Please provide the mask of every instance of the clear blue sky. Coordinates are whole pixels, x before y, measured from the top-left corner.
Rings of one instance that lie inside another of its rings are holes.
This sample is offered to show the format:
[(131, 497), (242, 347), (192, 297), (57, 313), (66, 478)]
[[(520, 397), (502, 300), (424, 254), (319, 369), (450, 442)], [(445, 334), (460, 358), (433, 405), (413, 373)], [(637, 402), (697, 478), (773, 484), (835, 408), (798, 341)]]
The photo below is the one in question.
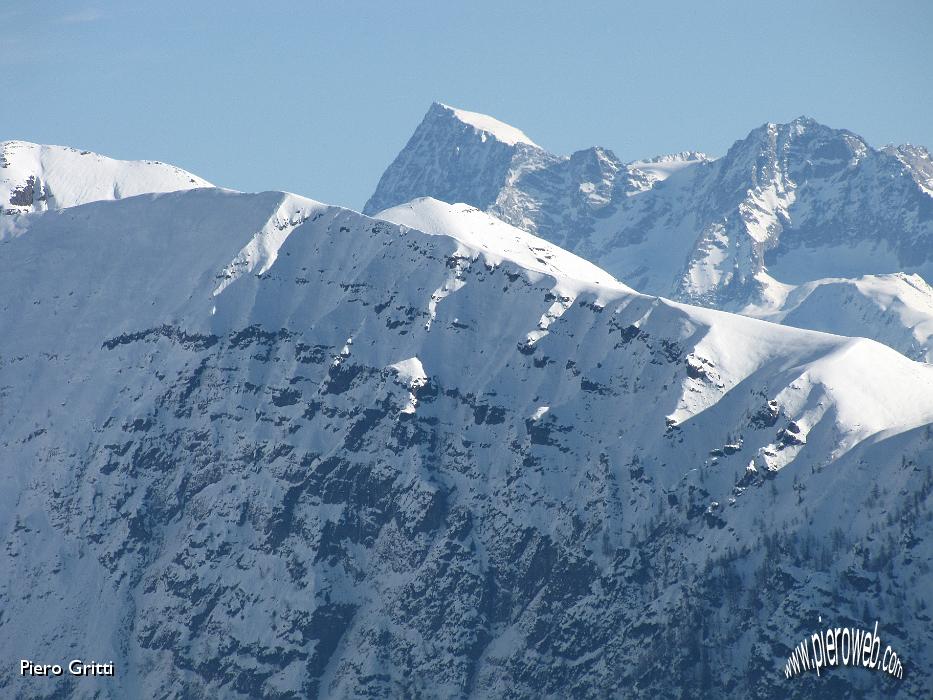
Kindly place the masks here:
[(122, 158), (150, 158), (175, 163), (220, 184), (243, 190), (282, 189), (359, 209), (433, 100), (491, 114), (520, 128), (541, 145), (559, 154), (596, 144), (610, 147), (624, 160), (691, 148), (718, 154), (757, 125), (806, 114), (832, 126), (849, 128), (876, 144), (908, 141), (933, 147), (933, 1), (844, 1), (522, 2), (448, 1), (214, 2), (95, 2), (49, 0), (0, 4), (0, 137), (71, 145)]

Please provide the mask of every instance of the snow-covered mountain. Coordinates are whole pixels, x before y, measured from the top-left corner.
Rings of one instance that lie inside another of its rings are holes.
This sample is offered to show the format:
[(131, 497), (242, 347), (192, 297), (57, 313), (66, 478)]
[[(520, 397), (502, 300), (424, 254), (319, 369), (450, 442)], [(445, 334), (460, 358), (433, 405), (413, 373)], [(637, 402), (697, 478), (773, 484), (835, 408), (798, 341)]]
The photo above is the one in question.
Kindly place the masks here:
[(899, 146), (887, 145), (882, 150), (886, 153), (895, 157), (906, 166), (919, 186), (933, 197), (933, 158), (926, 148), (909, 144), (904, 144)]
[[(747, 303), (767, 304), (779, 283), (801, 284), (823, 278), (906, 271), (933, 274), (933, 201), (899, 159), (873, 149), (856, 135), (802, 118), (785, 125), (767, 124), (734, 145), (725, 156), (703, 167), (686, 170), (633, 201), (631, 207), (594, 237), (598, 260), (644, 288), (684, 299), (728, 308)], [(667, 264), (658, 261), (662, 239), (666, 240)], [(639, 256), (652, 262), (639, 275)]]
[[(380, 181), (376, 192), (364, 210), (368, 213), (421, 196), (470, 204), (588, 258), (638, 290), (696, 304), (791, 321), (801, 315), (775, 313), (789, 296), (798, 297), (833, 280), (871, 275), (890, 281), (895, 273), (919, 274), (927, 282), (933, 281), (933, 197), (929, 196), (933, 165), (925, 149), (909, 145), (875, 150), (857, 135), (801, 117), (788, 124), (766, 124), (739, 141), (719, 160), (694, 151), (625, 164), (607, 149), (593, 148), (564, 157), (522, 144), (509, 146), (490, 137), (467, 148), (460, 142), (466, 132), (453, 116), (445, 120), (434, 119), (435, 105)], [(914, 335), (912, 326), (878, 327), (872, 314), (853, 309), (846, 311), (848, 331), (887, 342)], [(838, 328), (834, 303), (824, 290), (809, 301), (808, 323), (825, 331)], [(922, 358), (933, 351), (928, 343), (916, 349), (911, 342), (893, 346)], [(882, 308), (883, 319), (897, 323), (904, 315)], [(475, 165), (489, 162), (495, 152), (495, 172)], [(874, 299), (898, 297), (895, 288)], [(819, 299), (827, 299), (827, 307), (816, 309)]]
[(90, 152), (60, 146), (40, 145), (22, 141), (2, 141), (0, 145), (0, 217), (30, 212), (69, 207), (93, 201), (117, 199), (150, 192), (164, 192), (211, 186), (209, 182), (177, 167), (154, 161), (119, 161)]
[(434, 103), (404, 149), (384, 173), (373, 195), (363, 208), (363, 213), (370, 214), (425, 196), (452, 203), (465, 203), (487, 211), (506, 221), (570, 249), (578, 248), (593, 229), (595, 219), (607, 218), (627, 196), (651, 189), (654, 185), (686, 167), (710, 160), (705, 154), (691, 151), (624, 164), (609, 150), (600, 148), (585, 149), (568, 156), (557, 156), (544, 151), (520, 131), (493, 118)]
[(431, 107), (402, 152), (406, 156), (397, 158), (384, 173), (374, 194), (363, 208), (363, 212), (370, 214), (426, 195), (446, 202), (466, 202), (484, 209), (495, 202), (501, 188), (512, 175), (513, 163), (536, 162), (539, 158), (549, 163), (558, 159), (541, 149), (520, 131), (493, 118), (435, 103)]
[(838, 278), (822, 279), (796, 286), (786, 286), (787, 295), (782, 298), (777, 308), (749, 307), (742, 312), (761, 318), (794, 326), (856, 337), (868, 335), (896, 349), (912, 359), (933, 363), (933, 288), (918, 275), (896, 274), (887, 275), (866, 275), (855, 279)]
[[(823, 619), (869, 627), (876, 618), (887, 641), (906, 658), (901, 697), (925, 697), (933, 661), (930, 498), (933, 493), (933, 370), (877, 343), (806, 331), (639, 294), (565, 250), (470, 207), (424, 198), (382, 212), (383, 221), (285, 193), (248, 194), (206, 188), (98, 202), (17, 217), (24, 234), (0, 242), (0, 533), (0, 645), (6, 658), (114, 660), (115, 679), (52, 678), (26, 685), (11, 663), (0, 666), (0, 684), (11, 697), (607, 697), (843, 697), (886, 690), (891, 681), (868, 671), (786, 680), (780, 670), (791, 648)], [(607, 173), (617, 165), (606, 153), (591, 152), (564, 166)], [(465, 124), (463, 138), (479, 149), (496, 129)], [(655, 188), (709, 164), (696, 163), (655, 184)], [(505, 148), (539, 153), (532, 144), (495, 141)]]
[(671, 175), (690, 165), (702, 162), (709, 162), (713, 159), (704, 153), (696, 151), (684, 151), (679, 153), (659, 156), (643, 160), (634, 161), (628, 164), (629, 169), (634, 172), (643, 173), (648, 177), (648, 186), (643, 189), (648, 189), (658, 182), (666, 179)]

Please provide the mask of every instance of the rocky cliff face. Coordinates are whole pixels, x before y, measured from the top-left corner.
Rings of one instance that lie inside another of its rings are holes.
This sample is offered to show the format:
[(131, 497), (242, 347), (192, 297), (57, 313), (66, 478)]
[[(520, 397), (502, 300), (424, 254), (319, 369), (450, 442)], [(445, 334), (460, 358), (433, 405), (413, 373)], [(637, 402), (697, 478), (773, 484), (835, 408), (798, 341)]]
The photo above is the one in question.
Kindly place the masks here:
[[(513, 170), (519, 170), (531, 163), (548, 163), (559, 159), (543, 151), (520, 131), (484, 115), (477, 115), (436, 103), (431, 107), (414, 133), (400, 156), (393, 162), (382, 176), (375, 192), (363, 208), (363, 213), (372, 214), (418, 197), (429, 196), (446, 202), (467, 202), (482, 209), (495, 203), (501, 189), (513, 176)], [(481, 118), (471, 120), (470, 115)]]
[[(114, 660), (116, 679), (54, 679), (25, 686), (8, 663), (0, 675), (10, 696), (385, 697), (683, 696), (836, 697), (887, 692), (892, 681), (867, 670), (785, 680), (781, 668), (791, 647), (825, 620), (868, 626), (877, 618), (886, 638), (908, 661), (901, 697), (924, 697), (931, 663), (930, 530), (933, 371), (875, 343), (797, 330), (639, 295), (571, 254), (474, 210), (425, 199), (386, 213), (387, 222), (279, 192), (250, 195), (204, 189), (104, 202), (19, 218), (25, 234), (0, 242), (0, 440), (1, 644), (6, 658)], [(611, 161), (594, 157), (589, 166), (612, 170)]]
[(628, 196), (647, 190), (684, 167), (709, 160), (705, 153), (687, 152), (624, 164), (609, 149), (589, 148), (564, 157), (545, 152), (520, 131), (484, 115), (462, 116), (474, 114), (434, 103), (404, 149), (386, 171), (362, 212), (372, 215), (380, 211), (425, 196), (452, 203), (464, 203), (486, 210), (504, 221), (577, 252), (588, 250), (597, 222), (614, 213)]

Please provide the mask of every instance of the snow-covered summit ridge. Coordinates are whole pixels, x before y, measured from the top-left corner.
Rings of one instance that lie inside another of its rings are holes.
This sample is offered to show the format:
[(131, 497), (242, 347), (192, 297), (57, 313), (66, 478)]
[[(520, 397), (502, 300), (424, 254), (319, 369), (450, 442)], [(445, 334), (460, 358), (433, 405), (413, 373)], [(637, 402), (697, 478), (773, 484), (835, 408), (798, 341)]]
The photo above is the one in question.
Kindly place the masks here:
[(520, 143), (539, 148), (524, 132), (491, 116), (480, 113), (465, 110), (441, 103), (436, 103), (431, 107), (450, 111), (458, 120), (475, 128), (508, 145), (513, 146)]
[[(912, 592), (892, 645), (924, 638), (925, 624), (913, 612), (930, 607), (927, 503), (932, 436), (918, 427), (933, 420), (933, 371), (875, 343), (816, 333), (620, 291), (602, 305), (592, 290), (564, 300), (546, 274), (516, 267), (531, 240), (461, 206), (416, 201), (406, 215), (418, 230), (277, 192), (246, 194), (206, 188), (102, 202), (21, 217), (28, 233), (0, 246), (0, 384), (3, 398), (0, 473), (0, 588), (5, 602), (0, 647), (5, 654), (93, 654), (127, 670), (100, 690), (119, 696), (392, 696), (383, 676), (436, 678), (442, 694), (474, 697), (605, 696), (641, 681), (619, 676), (663, 628), (692, 634), (691, 621), (723, 609), (721, 576), (706, 591), (700, 574), (727, 555), (745, 577), (734, 589), (759, 591), (754, 601), (733, 600), (753, 650), (730, 636), (721, 645), (730, 655), (749, 654), (765, 679), (789, 640), (788, 601), (855, 619), (864, 598), (850, 593), (878, 572), (848, 543), (833, 552), (831, 580), (856, 583), (835, 597), (814, 586), (811, 561), (771, 556), (783, 580), (776, 587), (754, 574), (766, 537), (785, 530), (803, 537), (843, 522), (854, 541), (877, 542), (897, 554), (898, 587), (883, 587), (879, 605), (891, 610), (892, 589)], [(112, 601), (95, 618), (60, 624), (101, 599)], [(666, 667), (652, 695), (677, 696)], [(217, 280), (238, 258), (244, 265), (219, 294)], [(482, 251), (485, 246), (514, 256), (497, 266)], [(672, 637), (665, 645), (689, 664), (691, 653)], [(898, 504), (917, 502), (921, 517), (899, 514)], [(0, 668), (0, 686), (15, 683), (13, 668)], [(564, 256), (541, 261), (567, 273)], [(726, 680), (749, 677), (744, 662)], [(540, 644), (525, 633), (538, 627), (546, 634)], [(908, 697), (926, 697), (921, 679)], [(918, 544), (894, 548), (906, 533)], [(877, 483), (888, 489), (865, 503)]]
[(165, 192), (212, 186), (208, 181), (180, 168), (156, 161), (131, 161), (117, 160), (91, 152), (63, 146), (37, 144), (24, 141), (11, 140), (0, 142), (0, 216), (5, 215), (65, 208), (94, 201), (119, 199), (144, 193)]
[(461, 203), (449, 204), (427, 196), (377, 213), (375, 218), (412, 228), (431, 235), (444, 235), (454, 239), (463, 247), (463, 253), (473, 258), (481, 254), (487, 262), (494, 265), (506, 260), (533, 273), (541, 273), (554, 277), (562, 288), (593, 289), (601, 288), (632, 293), (632, 290), (595, 265), (545, 240), (530, 234), (474, 207)]

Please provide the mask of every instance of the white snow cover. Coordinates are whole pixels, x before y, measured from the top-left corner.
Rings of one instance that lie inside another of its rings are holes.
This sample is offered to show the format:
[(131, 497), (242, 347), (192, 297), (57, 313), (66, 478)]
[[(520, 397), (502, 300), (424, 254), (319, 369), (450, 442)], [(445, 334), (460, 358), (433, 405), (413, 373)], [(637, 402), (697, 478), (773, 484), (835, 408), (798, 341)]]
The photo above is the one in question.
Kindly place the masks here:
[(420, 360), (416, 356), (390, 365), (390, 368), (396, 372), (400, 380), (407, 386), (411, 387), (423, 385), (427, 378), (424, 368)]
[(768, 277), (764, 287), (770, 295), (761, 303), (742, 308), (743, 314), (793, 326), (853, 337), (868, 337), (886, 344), (913, 359), (933, 363), (933, 288), (918, 274), (895, 273), (884, 275), (866, 275), (856, 278), (834, 278), (820, 279), (797, 286), (784, 285)]
[[(834, 408), (835, 440), (840, 441), (830, 450), (836, 458), (856, 444), (874, 435), (893, 434), (933, 422), (933, 366), (908, 360), (898, 352), (880, 343), (867, 339), (841, 337), (758, 321), (740, 315), (667, 302), (683, 310), (696, 322), (708, 325), (708, 331), (693, 354), (710, 361), (717, 368), (731, 368), (729, 373), (718, 373), (728, 391), (731, 383), (729, 379), (750, 371), (774, 353), (809, 349), (819, 355), (791, 369), (793, 378), (785, 389), (778, 393), (777, 399), (790, 415), (800, 415), (810, 404), (819, 403), (822, 408), (820, 418), (831, 404)], [(687, 392), (680, 408), (673, 414), (678, 423), (705, 410), (701, 400)]]
[(209, 182), (178, 167), (155, 161), (127, 161), (113, 159), (94, 153), (61, 146), (41, 145), (23, 141), (2, 141), (0, 145), (0, 213), (16, 213), (66, 208), (93, 201), (118, 199), (146, 193), (173, 191), (212, 186)]
[(329, 207), (321, 203), (289, 193), (285, 195), (276, 211), (230, 264), (226, 266), (222, 274), (222, 280), (214, 291), (215, 296), (219, 294), (242, 274), (252, 273), (263, 274), (269, 270), (276, 260), (279, 248), (294, 229), (315, 214), (321, 215)]
[(464, 254), (474, 258), (480, 255), (492, 266), (507, 260), (529, 271), (550, 275), (558, 281), (560, 290), (568, 292), (578, 292), (583, 289), (595, 290), (601, 287), (609, 290), (632, 291), (599, 267), (551, 243), (510, 225), (491, 215), (465, 204), (448, 204), (427, 196), (380, 212), (373, 217), (412, 228), (428, 234), (450, 236), (460, 243)]
[(411, 414), (415, 413), (418, 403), (415, 391), (427, 383), (428, 377), (420, 360), (416, 356), (390, 365), (389, 368), (395, 372), (400, 382), (410, 389), (408, 403), (401, 409), (401, 413)]
[(521, 143), (536, 147), (539, 146), (520, 130), (512, 126), (487, 115), (457, 108), (441, 103), (437, 103), (442, 107), (452, 112), (460, 121), (492, 136), (496, 139), (508, 145), (515, 145)]
[(715, 160), (703, 152), (695, 151), (684, 151), (679, 153), (663, 155), (648, 159), (633, 161), (627, 164), (628, 167), (646, 173), (656, 182), (665, 180), (671, 175), (687, 167), (703, 162)]

